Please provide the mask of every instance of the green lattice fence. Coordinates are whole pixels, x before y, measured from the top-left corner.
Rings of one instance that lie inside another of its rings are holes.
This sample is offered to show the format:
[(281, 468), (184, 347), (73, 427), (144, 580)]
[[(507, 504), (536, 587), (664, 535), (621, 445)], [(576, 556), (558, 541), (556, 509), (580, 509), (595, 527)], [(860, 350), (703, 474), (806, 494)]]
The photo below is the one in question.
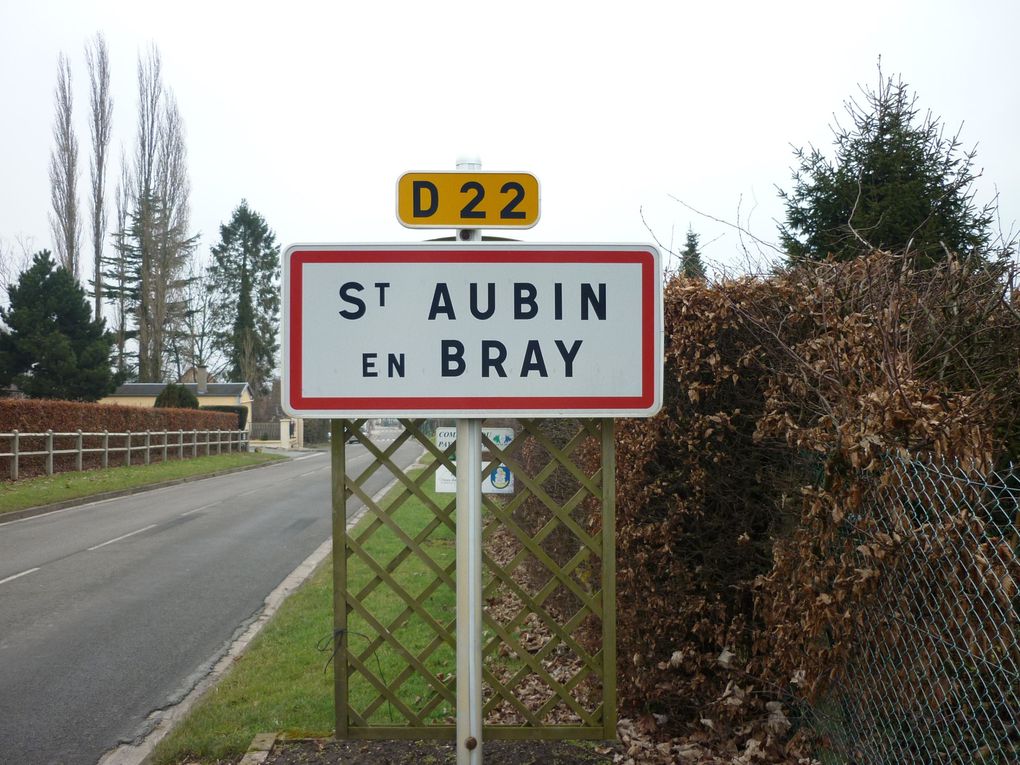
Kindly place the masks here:
[[(504, 450), (484, 438), (486, 473), (501, 463), (514, 471), (515, 489), (513, 495), (484, 495), (484, 597), (483, 640), (485, 737), (549, 739), (616, 738), (615, 633), (614, 453), (612, 420), (514, 420), (515, 438)], [(404, 430), (391, 442), (374, 443), (363, 432), (364, 420), (332, 421), (336, 661), (334, 666), (337, 738), (454, 738), (455, 729), (455, 495), (434, 492), (435, 472), (441, 465), (456, 473), (455, 446), (441, 451), (424, 432), (425, 420), (400, 420)], [(353, 436), (373, 455), (367, 466), (346, 475), (346, 441)], [(394, 464), (394, 454), (409, 441), (424, 448), (420, 466), (405, 473)], [(384, 502), (363, 487), (377, 471), (386, 471), (399, 483)], [(362, 518), (348, 531), (347, 501), (355, 497), (365, 505)]]

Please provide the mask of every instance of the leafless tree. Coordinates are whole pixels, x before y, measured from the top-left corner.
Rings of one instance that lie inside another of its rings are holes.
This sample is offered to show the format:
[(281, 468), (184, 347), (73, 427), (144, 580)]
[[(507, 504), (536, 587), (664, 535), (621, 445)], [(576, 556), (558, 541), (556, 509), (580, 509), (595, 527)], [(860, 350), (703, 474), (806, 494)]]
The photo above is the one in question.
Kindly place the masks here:
[(247, 328), (241, 340), (241, 352), (239, 360), (239, 367), (241, 374), (241, 379), (250, 381), (253, 393), (257, 396), (261, 394), (265, 384), (259, 366), (255, 338), (252, 330)]
[(92, 221), (92, 239), (94, 260), (93, 283), (95, 316), (98, 320), (102, 315), (102, 274), (103, 254), (107, 224), (105, 197), (107, 154), (111, 136), (113, 103), (110, 91), (110, 74), (108, 48), (102, 33), (97, 33), (93, 41), (86, 44), (85, 52), (90, 81), (90, 128), (93, 150), (90, 175), (91, 185), (90, 210)]
[(154, 46), (139, 62), (139, 119), (134, 174), (134, 206), (132, 231), (138, 264), (138, 300), (136, 312), (138, 335), (138, 376), (141, 381), (161, 381), (165, 376), (169, 353), (168, 331), (185, 309), (183, 290), (187, 283), (187, 269), (198, 238), (187, 235), (190, 224), (190, 185), (182, 120), (173, 95), (163, 89), (161, 73), (161, 58)]
[(55, 144), (51, 153), (49, 173), (52, 209), (50, 220), (59, 264), (63, 266), (75, 277), (79, 276), (80, 241), (81, 225), (77, 196), (78, 160), (78, 145), (73, 125), (72, 77), (69, 62), (62, 52), (58, 59), (58, 76), (55, 91), (55, 118), (53, 132)]
[(208, 278), (205, 272), (193, 263), (183, 290), (183, 298), (186, 309), (176, 317), (170, 334), (170, 347), (171, 363), (176, 366), (178, 379), (188, 367), (203, 366), (211, 370), (218, 371), (224, 366), (224, 361), (212, 348), (214, 329), (212, 318), (212, 303), (215, 298), (214, 294), (208, 287)]
[(136, 198), (141, 198), (151, 193), (158, 152), (160, 115), (163, 90), (161, 67), (161, 57), (157, 48), (153, 44), (145, 57), (139, 57), (138, 68), (138, 128), (135, 165)]
[(18, 281), (20, 274), (28, 268), (32, 262), (33, 246), (32, 240), (19, 236), (16, 241), (16, 245), (0, 238), (0, 305), (7, 305), (8, 288)]
[(163, 102), (154, 189), (157, 213), (155, 217), (155, 246), (151, 263), (152, 270), (149, 294), (152, 324), (149, 368), (154, 379), (161, 379), (170, 360), (166, 352), (169, 347), (170, 328), (180, 321), (188, 309), (185, 291), (189, 280), (188, 271), (197, 239), (188, 235), (190, 224), (190, 182), (187, 170), (187, 155), (181, 118), (173, 94), (165, 93)]

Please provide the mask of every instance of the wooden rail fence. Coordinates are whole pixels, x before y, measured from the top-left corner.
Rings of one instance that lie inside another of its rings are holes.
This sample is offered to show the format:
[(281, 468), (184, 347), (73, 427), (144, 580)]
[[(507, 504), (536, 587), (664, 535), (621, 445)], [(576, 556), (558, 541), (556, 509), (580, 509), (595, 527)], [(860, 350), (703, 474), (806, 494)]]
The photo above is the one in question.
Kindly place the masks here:
[[(155, 458), (164, 462), (172, 458), (182, 459), (234, 451), (245, 451), (248, 447), (248, 433), (242, 430), (196, 430), (122, 432), (64, 432), (22, 433), (16, 430), (0, 434), (0, 443), (6, 443), (8, 451), (0, 452), (0, 465), (7, 461), (9, 478), (16, 481), (23, 475), (25, 461), (36, 469), (31, 473), (49, 475), (70, 470), (82, 471), (87, 461), (94, 467), (110, 467), (112, 455), (122, 455), (122, 464), (130, 466), (140, 453), (143, 464), (149, 464)], [(43, 471), (38, 470), (38, 461), (42, 461)]]

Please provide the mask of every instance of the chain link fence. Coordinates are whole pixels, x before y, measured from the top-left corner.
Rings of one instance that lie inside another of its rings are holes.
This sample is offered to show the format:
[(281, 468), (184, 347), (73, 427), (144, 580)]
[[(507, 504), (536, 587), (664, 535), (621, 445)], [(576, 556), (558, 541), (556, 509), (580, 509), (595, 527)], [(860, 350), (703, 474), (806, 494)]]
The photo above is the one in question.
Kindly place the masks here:
[(856, 624), (851, 657), (845, 669), (809, 713), (826, 743), (827, 761), (860, 765), (904, 763), (1020, 763), (1020, 472), (1012, 466), (995, 473), (978, 474), (953, 464), (894, 460), (867, 500), (867, 511), (846, 520), (857, 571), (873, 572), (874, 587)]

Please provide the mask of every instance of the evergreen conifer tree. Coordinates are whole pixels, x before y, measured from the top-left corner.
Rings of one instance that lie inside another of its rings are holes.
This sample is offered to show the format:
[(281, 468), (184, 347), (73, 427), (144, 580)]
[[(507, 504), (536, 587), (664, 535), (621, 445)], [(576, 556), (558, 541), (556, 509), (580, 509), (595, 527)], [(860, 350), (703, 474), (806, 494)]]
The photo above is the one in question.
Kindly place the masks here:
[(842, 259), (853, 257), (873, 247), (900, 252), (908, 247), (919, 256), (921, 266), (943, 258), (948, 250), (963, 257), (982, 252), (990, 240), (990, 225), (994, 218), (994, 206), (977, 207), (974, 200), (974, 151), (962, 152), (959, 136), (946, 137), (938, 120), (928, 113), (920, 121), (916, 99), (901, 80), (882, 79), (881, 73), (877, 92), (867, 89), (863, 105), (851, 100), (846, 106), (851, 122), (850, 128), (835, 127), (835, 160), (829, 160), (817, 149), (795, 151), (799, 166), (793, 174), (793, 191), (779, 191), (786, 208), (786, 222), (780, 234), (790, 261), (825, 259), (829, 254)]
[(227, 373), (231, 380), (248, 382), (256, 396), (267, 391), (276, 362), (280, 302), (279, 289), (279, 252), (274, 233), (260, 214), (250, 209), (243, 199), (228, 223), (220, 226), (221, 241), (211, 249), (213, 260), (207, 272), (211, 292), (215, 295), (211, 317), (214, 330), (214, 347), (227, 361)]
[(687, 233), (684, 249), (681, 252), (681, 270), (684, 275), (691, 278), (704, 279), (706, 275), (705, 268), (701, 258), (701, 254), (699, 248), (699, 235), (695, 233), (690, 226)]
[(156, 408), (187, 408), (198, 409), (200, 405), (197, 396), (188, 389), (185, 385), (172, 383), (167, 385), (157, 397), (153, 405)]
[(55, 265), (48, 249), (35, 254), (32, 264), (8, 290), (9, 306), (0, 312), (7, 331), (0, 335), (0, 385), (14, 384), (31, 397), (94, 401), (109, 393), (115, 388), (115, 380), (110, 368), (110, 354), (114, 339), (106, 332), (104, 319), (94, 319), (84, 290), (66, 269)]

